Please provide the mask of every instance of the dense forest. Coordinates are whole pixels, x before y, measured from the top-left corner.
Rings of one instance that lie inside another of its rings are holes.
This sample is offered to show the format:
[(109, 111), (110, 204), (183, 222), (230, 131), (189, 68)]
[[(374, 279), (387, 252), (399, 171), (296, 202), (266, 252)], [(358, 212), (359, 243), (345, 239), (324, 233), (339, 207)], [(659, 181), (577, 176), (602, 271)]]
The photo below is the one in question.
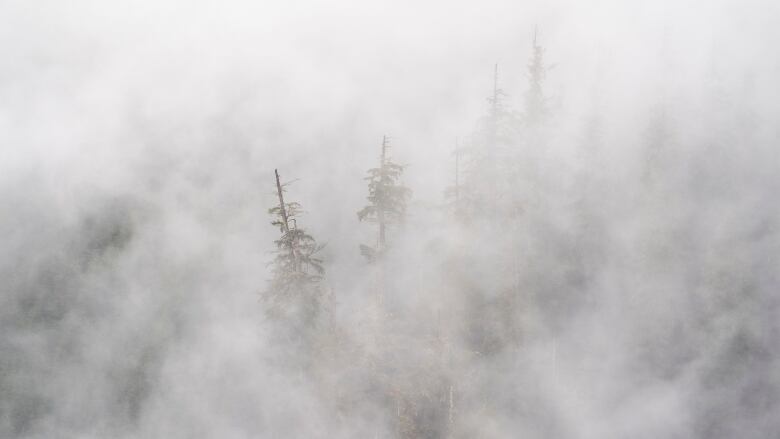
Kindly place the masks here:
[(49, 13), (18, 2), (0, 6), (7, 66), (0, 75), (0, 231), (4, 240), (0, 263), (0, 438), (66, 438), (770, 438), (780, 431), (779, 232), (778, 228), (780, 59), (771, 49), (779, 8), (756, 0), (752, 12), (726, 2), (689, 7), (600, 4), (590, 11), (569, 2), (435, 6), (387, 5), (389, 14), (348, 2), (333, 10), (312, 4), (268, 10), (248, 4), (185, 8), (173, 0), (135, 10), (110, 5), (53, 6)]

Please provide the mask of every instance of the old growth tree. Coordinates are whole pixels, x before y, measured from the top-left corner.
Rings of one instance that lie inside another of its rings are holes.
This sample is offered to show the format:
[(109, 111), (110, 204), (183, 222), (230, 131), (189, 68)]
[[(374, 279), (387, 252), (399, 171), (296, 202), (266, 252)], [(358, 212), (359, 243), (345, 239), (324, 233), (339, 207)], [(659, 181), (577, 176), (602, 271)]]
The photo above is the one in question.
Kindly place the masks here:
[(387, 136), (383, 136), (379, 167), (368, 169), (368, 175), (365, 179), (368, 183), (368, 198), (369, 204), (357, 212), (358, 220), (376, 223), (378, 227), (376, 244), (374, 246), (360, 245), (361, 253), (370, 261), (374, 261), (386, 250), (387, 242), (387, 229), (392, 225), (396, 225), (402, 222), (406, 212), (406, 204), (411, 194), (411, 190), (398, 182), (404, 170), (404, 166), (394, 162), (388, 157), (388, 150), (390, 146), (390, 140)]
[(274, 260), (272, 262), (272, 276), (264, 296), (271, 306), (271, 315), (297, 320), (300, 325), (307, 326), (312, 324), (319, 313), (323, 297), (323, 293), (320, 283), (324, 274), (323, 262), (316, 255), (322, 248), (311, 235), (297, 225), (297, 218), (301, 212), (301, 205), (296, 202), (284, 202), (285, 184), (280, 183), (279, 171), (275, 170), (276, 188), (279, 203), (268, 211), (274, 218), (271, 224), (279, 228), (281, 235), (275, 242), (276, 247)]

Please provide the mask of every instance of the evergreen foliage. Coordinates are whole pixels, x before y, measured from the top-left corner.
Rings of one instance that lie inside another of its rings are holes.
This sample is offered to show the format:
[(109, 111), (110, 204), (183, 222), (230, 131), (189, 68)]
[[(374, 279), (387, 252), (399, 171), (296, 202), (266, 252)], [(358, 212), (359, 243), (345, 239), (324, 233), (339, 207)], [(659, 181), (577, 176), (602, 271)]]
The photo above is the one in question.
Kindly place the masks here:
[(297, 219), (301, 212), (301, 205), (296, 202), (285, 202), (283, 196), (285, 185), (280, 183), (278, 172), (276, 172), (277, 193), (279, 198), (279, 204), (268, 211), (274, 218), (271, 224), (279, 228), (281, 235), (275, 242), (276, 248), (271, 270), (272, 276), (265, 294), (266, 299), (270, 301), (273, 314), (290, 314), (299, 313), (305, 323), (317, 316), (321, 302), (322, 291), (320, 285), (324, 272), (321, 259), (315, 255), (324, 247), (303, 229), (297, 226)]
[(537, 41), (537, 36), (535, 31), (532, 47), (532, 55), (527, 68), (528, 88), (524, 95), (525, 100), (524, 110), (522, 119), (526, 127), (533, 127), (542, 122), (549, 111), (548, 99), (544, 96), (543, 87), (544, 81), (550, 68), (545, 65), (544, 58), (544, 48)]
[(379, 167), (368, 169), (368, 176), (364, 178), (368, 183), (368, 198), (369, 204), (356, 213), (359, 220), (378, 224), (378, 236), (377, 243), (374, 247), (361, 245), (361, 253), (370, 261), (374, 260), (386, 249), (386, 231), (388, 226), (402, 223), (406, 213), (407, 202), (411, 195), (411, 190), (399, 183), (404, 170), (404, 166), (394, 162), (388, 157), (387, 151), (390, 147), (390, 140), (387, 136), (383, 136), (382, 146)]

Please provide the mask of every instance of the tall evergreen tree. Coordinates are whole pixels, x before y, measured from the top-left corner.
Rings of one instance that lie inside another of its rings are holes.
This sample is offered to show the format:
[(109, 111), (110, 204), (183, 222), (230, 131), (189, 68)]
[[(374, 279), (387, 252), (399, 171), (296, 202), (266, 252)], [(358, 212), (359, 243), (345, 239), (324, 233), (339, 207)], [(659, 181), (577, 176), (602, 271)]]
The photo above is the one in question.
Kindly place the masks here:
[(551, 110), (550, 98), (545, 94), (544, 85), (548, 72), (553, 68), (545, 63), (545, 50), (539, 42), (538, 34), (535, 28), (532, 43), (532, 52), (526, 69), (527, 87), (523, 95), (523, 104), (518, 120), (518, 142), (510, 154), (510, 161), (514, 164), (508, 172), (511, 190), (507, 195), (509, 211), (514, 216), (520, 215), (532, 206), (538, 206), (544, 203), (544, 192), (551, 182), (547, 178), (541, 171), (547, 149), (545, 146), (549, 140), (550, 131), (546, 129)]
[(506, 102), (507, 94), (499, 87), (498, 64), (494, 68), (493, 89), (491, 94), (487, 99), (488, 105), (486, 114), (478, 121), (476, 129), (464, 148), (458, 148), (458, 215), (465, 220), (496, 218), (498, 212), (503, 211), (502, 202), (506, 197), (509, 169), (511, 148), (517, 137), (516, 114)]
[(505, 99), (508, 95), (503, 89), (499, 88), (498, 64), (495, 64), (494, 69), (493, 93), (487, 99), (489, 105), (488, 109), (488, 113), (483, 120), (483, 133), (485, 145), (491, 155), (496, 159), (497, 151), (502, 145), (511, 141), (512, 134), (511, 129), (513, 114), (511, 110), (507, 105)]
[(378, 224), (378, 233), (376, 245), (372, 246), (361, 245), (361, 252), (369, 261), (373, 261), (385, 251), (387, 246), (387, 230), (389, 226), (401, 223), (405, 217), (407, 201), (411, 195), (411, 190), (400, 184), (399, 181), (405, 166), (393, 162), (387, 154), (390, 147), (390, 140), (387, 136), (383, 136), (379, 167), (368, 169), (368, 175), (365, 179), (368, 183), (368, 198), (369, 204), (356, 213), (359, 220)]
[(544, 48), (538, 43), (537, 32), (535, 29), (532, 47), (532, 55), (529, 63), (527, 67), (528, 83), (528, 88), (524, 94), (525, 102), (522, 119), (526, 127), (535, 127), (542, 121), (548, 112), (548, 101), (544, 94), (543, 86), (549, 67), (546, 66), (544, 60)]
[(298, 324), (310, 325), (319, 312), (323, 294), (320, 284), (324, 274), (322, 260), (315, 256), (322, 248), (311, 235), (297, 225), (297, 218), (301, 212), (301, 205), (296, 202), (284, 202), (285, 184), (280, 183), (279, 171), (275, 170), (276, 188), (279, 203), (268, 211), (274, 218), (271, 224), (279, 228), (281, 235), (275, 242), (276, 246), (275, 257), (272, 263), (272, 278), (264, 295), (271, 305), (273, 315), (299, 318)]

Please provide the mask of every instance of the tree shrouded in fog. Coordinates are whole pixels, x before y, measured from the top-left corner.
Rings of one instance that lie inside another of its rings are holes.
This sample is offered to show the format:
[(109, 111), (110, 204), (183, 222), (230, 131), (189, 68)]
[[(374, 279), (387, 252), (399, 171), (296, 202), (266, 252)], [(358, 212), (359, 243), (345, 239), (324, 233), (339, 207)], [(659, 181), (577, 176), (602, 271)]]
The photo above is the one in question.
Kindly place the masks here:
[(298, 323), (308, 324), (316, 317), (320, 307), (323, 293), (320, 285), (324, 272), (322, 261), (315, 255), (324, 247), (296, 223), (302, 207), (296, 202), (285, 202), (284, 195), (286, 184), (281, 183), (279, 173), (275, 169), (275, 176), (278, 204), (268, 211), (274, 218), (271, 224), (278, 227), (281, 235), (275, 242), (276, 249), (271, 271), (272, 277), (264, 295), (271, 305), (271, 314), (295, 316), (302, 320)]
[(458, 201), (457, 215), (462, 219), (477, 219), (488, 220), (498, 218), (500, 213), (505, 207), (506, 194), (510, 191), (507, 178), (513, 170), (512, 150), (515, 146), (517, 138), (517, 116), (507, 101), (508, 94), (499, 86), (499, 67), (496, 63), (493, 70), (493, 89), (487, 100), (487, 112), (478, 120), (476, 128), (469, 138), (468, 144), (456, 149), (458, 181), (457, 187)]
[(777, 201), (780, 98), (775, 2), (564, 2), (495, 0), (422, 6), (414, 2), (215, 2), (210, 8), (185, 7), (181, 0), (155, 0), (132, 10), (107, 2), (0, 2), (0, 51), (8, 65), (0, 74), (0, 267), (0, 439), (105, 438), (464, 439), (468, 438), (579, 439), (624, 438), (762, 439), (778, 437), (780, 429), (780, 297), (780, 205)]
[(388, 228), (402, 223), (406, 213), (407, 203), (412, 191), (399, 182), (405, 167), (391, 160), (388, 153), (390, 146), (390, 138), (385, 135), (382, 140), (379, 167), (368, 169), (368, 175), (365, 179), (368, 183), (368, 198), (369, 204), (357, 212), (358, 220), (377, 224), (377, 240), (374, 246), (360, 245), (361, 252), (370, 262), (381, 256), (387, 247), (387, 236)]
[(543, 86), (547, 73), (550, 67), (546, 66), (544, 60), (544, 49), (538, 42), (538, 36), (535, 29), (532, 45), (532, 55), (527, 67), (528, 87), (524, 95), (524, 110), (522, 116), (523, 123), (527, 128), (534, 127), (543, 121), (549, 110), (547, 98), (544, 96)]

